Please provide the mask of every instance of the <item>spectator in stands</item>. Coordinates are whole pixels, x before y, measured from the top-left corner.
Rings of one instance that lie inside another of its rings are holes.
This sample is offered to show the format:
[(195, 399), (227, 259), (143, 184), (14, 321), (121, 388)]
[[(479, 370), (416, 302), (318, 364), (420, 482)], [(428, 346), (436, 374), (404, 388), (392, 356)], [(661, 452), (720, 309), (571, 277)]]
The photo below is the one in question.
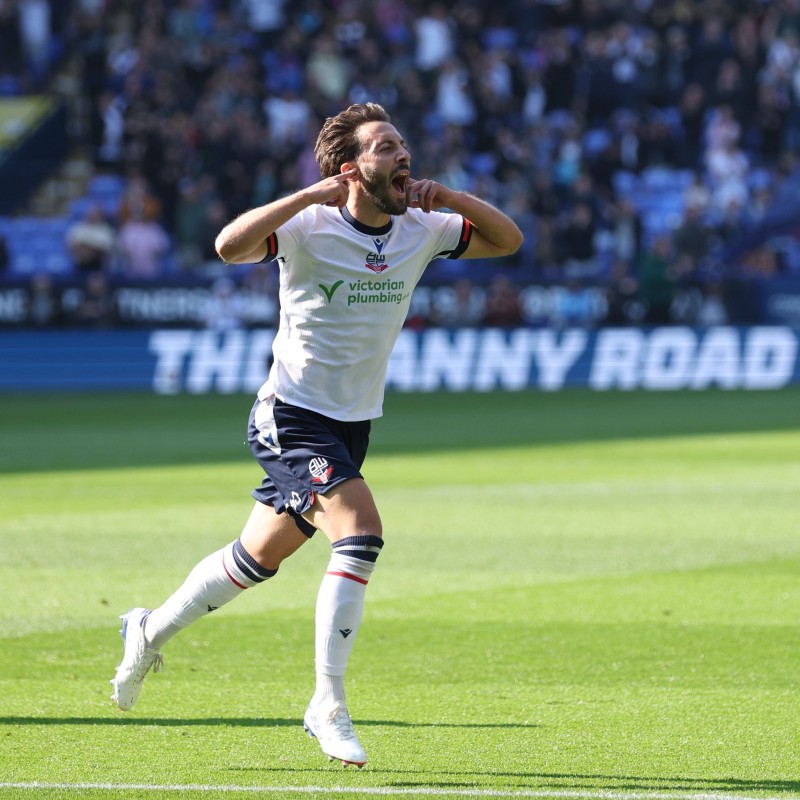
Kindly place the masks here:
[(733, 200), (743, 206), (748, 197), (747, 178), (749, 170), (748, 158), (735, 141), (727, 139), (720, 142), (718, 146), (709, 149), (707, 156), (707, 167), (711, 188), (712, 204), (718, 212), (722, 212)]
[(169, 250), (170, 240), (163, 227), (155, 219), (147, 219), (142, 215), (142, 211), (137, 209), (131, 215), (121, 226), (119, 239), (124, 273), (131, 278), (155, 279), (163, 270), (163, 261)]
[(307, 102), (300, 96), (297, 87), (286, 85), (280, 94), (269, 97), (264, 104), (264, 109), (269, 127), (270, 141), (282, 152), (286, 152), (293, 146), (299, 146), (305, 142), (311, 118), (311, 109)]
[(683, 90), (680, 102), (679, 109), (681, 124), (681, 146), (679, 150), (678, 166), (694, 169), (699, 168), (703, 149), (703, 139), (705, 128), (705, 119), (707, 111), (706, 97), (703, 88), (697, 83), (689, 83)]
[(687, 187), (684, 196), (684, 208), (692, 208), (702, 215), (710, 208), (711, 195), (709, 190), (699, 173), (695, 173), (691, 185)]
[(742, 236), (743, 231), (747, 226), (748, 220), (743, 206), (738, 198), (731, 198), (726, 207), (722, 209), (714, 228), (715, 235), (725, 244), (731, 244)]
[(176, 251), (179, 263), (183, 269), (190, 270), (199, 267), (204, 260), (204, 241), (209, 238), (207, 222), (210, 204), (214, 201), (213, 188), (213, 181), (208, 175), (198, 180), (187, 179), (181, 182), (179, 198), (177, 203), (174, 226)]
[(547, 169), (539, 169), (534, 173), (531, 191), (531, 209), (538, 218), (547, 217), (554, 219), (559, 213), (561, 209), (561, 203), (556, 189), (554, 185), (551, 172)]
[(79, 273), (87, 273), (109, 269), (114, 252), (116, 248), (118, 236), (116, 231), (106, 219), (101, 206), (94, 205), (89, 208), (82, 219), (71, 226), (67, 231), (66, 242), (68, 250)]
[(351, 76), (351, 64), (344, 56), (336, 39), (331, 34), (323, 34), (315, 38), (306, 68), (306, 75), (309, 90), (317, 93), (327, 102), (339, 104), (343, 102), (348, 89)]
[(132, 219), (147, 221), (159, 220), (162, 212), (162, 203), (159, 199), (151, 190), (146, 179), (143, 175), (134, 173), (128, 179), (118, 212), (120, 222), (124, 224)]
[(769, 184), (755, 186), (752, 196), (747, 208), (747, 215), (750, 224), (754, 224), (762, 220), (767, 215), (775, 200), (772, 188)]
[(659, 325), (670, 323), (670, 309), (675, 295), (676, 283), (676, 273), (673, 266), (674, 254), (672, 243), (669, 236), (665, 234), (655, 236), (650, 247), (644, 253), (639, 264), (640, 297), (646, 310), (644, 320), (649, 324)]
[(259, 47), (266, 48), (274, 46), (279, 39), (284, 29), (286, 22), (284, 10), (287, 0), (242, 0), (241, 4), (246, 14), (246, 21), (250, 29), (258, 35)]
[(558, 240), (558, 234), (555, 218), (550, 216), (539, 216), (536, 223), (535, 236), (533, 248), (533, 265), (539, 275), (557, 279), (561, 276), (558, 267), (560, 260)]
[(574, 122), (570, 121), (560, 132), (560, 139), (557, 149), (553, 171), (555, 182), (561, 187), (569, 187), (576, 182), (581, 172), (583, 153), (580, 135), (580, 130)]
[(641, 253), (643, 238), (643, 227), (641, 219), (633, 203), (625, 198), (621, 198), (618, 202), (610, 207), (612, 252), (615, 261), (622, 262), (632, 265), (638, 262)]
[(464, 63), (455, 58), (451, 58), (446, 61), (438, 72), (436, 96), (436, 111), (443, 124), (459, 126), (468, 126), (476, 121), (476, 107), (470, 90), (471, 86), (469, 71)]
[[(800, 71), (795, 2), (705, 3), (670, 0), (623, 5), (596, 0), (556, 3), (405, 3), (395, 0), (372, 3), (295, 3), (279, 0), (144, 2), (134, 15), (130, 3), (90, 1), (56, 3), (51, 0), (0, 0), (0, 95), (34, 85), (22, 52), (21, 15), (28, 15), (26, 40), (50, 58), (62, 42), (79, 68), (82, 91), (94, 120), (77, 118), (73, 131), (90, 131), (95, 160), (113, 170), (138, 176), (120, 210), (120, 224), (132, 217), (131, 205), (141, 205), (140, 219), (157, 221), (182, 244), (188, 241), (178, 188), (183, 180), (214, 182), (214, 197), (206, 212), (218, 222), (316, 180), (307, 132), (354, 95), (384, 100), (415, 147), (420, 172), (456, 174), (475, 192), (512, 210), (520, 188), (529, 195), (538, 230), (535, 255), (520, 253), (520, 278), (565, 279), (555, 269), (554, 220), (584, 200), (576, 190), (584, 173), (592, 175), (593, 225), (603, 230), (605, 209), (618, 206), (615, 178), (622, 169), (636, 174), (649, 164), (692, 169), (696, 180), (688, 206), (704, 191), (714, 197), (700, 231), (691, 219), (675, 237), (680, 268), (693, 271), (707, 256), (724, 211), (738, 202), (752, 218), (763, 217), (769, 197), (752, 198), (752, 165), (762, 166), (776, 184), (792, 179), (788, 172), (772, 172), (787, 153), (800, 148)], [(617, 258), (631, 240), (616, 219), (609, 220)], [(666, 222), (647, 214), (642, 233), (649, 236)], [(203, 241), (205, 260), (216, 259)], [(585, 143), (594, 135), (599, 145), (594, 150)]]
[(454, 23), (453, 19), (448, 16), (447, 9), (443, 3), (438, 2), (431, 5), (426, 13), (417, 19), (415, 25), (416, 43), (415, 64), (417, 69), (425, 76), (432, 76), (434, 72), (445, 64), (455, 54), (455, 46), (453, 33)]
[[(768, 161), (776, 161), (785, 149), (787, 136), (787, 125), (790, 109), (789, 92), (768, 83), (763, 83), (758, 87), (756, 109), (754, 120), (755, 135), (758, 143), (758, 154)], [(797, 58), (794, 80), (800, 79), (800, 58)]]
[(569, 279), (591, 277), (598, 271), (598, 266), (595, 242), (597, 227), (593, 220), (592, 208), (586, 203), (581, 202), (575, 205), (562, 225), (559, 232), (559, 249), (561, 253), (564, 273)]
[(639, 282), (629, 262), (619, 260), (612, 265), (606, 294), (607, 308), (605, 323), (614, 326), (640, 323), (644, 317), (646, 311), (639, 297)]
[(741, 265), (743, 276), (750, 278), (763, 279), (767, 279), (775, 277), (779, 272), (779, 260), (776, 251), (766, 244), (750, 249), (743, 257)]
[(729, 56), (724, 59), (720, 66), (711, 95), (711, 101), (714, 105), (730, 107), (733, 116), (740, 124), (747, 123), (748, 108), (752, 108), (752, 98), (747, 96), (748, 88), (745, 83), (740, 64), (735, 58)]
[[(683, 220), (674, 233), (674, 250), (676, 261), (676, 267), (681, 274), (689, 274), (695, 271), (702, 263), (709, 253), (712, 241), (712, 230), (704, 219), (702, 209), (694, 205), (688, 205), (685, 210)], [(658, 250), (663, 250), (663, 242), (661, 245)]]
[(522, 310), (518, 290), (507, 276), (500, 274), (494, 277), (490, 283), (486, 297), (485, 312), (483, 322), (486, 326), (502, 328), (510, 328), (518, 326), (522, 320)]
[(110, 91), (106, 91), (101, 93), (93, 108), (90, 123), (90, 138), (93, 148), (97, 165), (111, 169), (119, 169), (123, 159), (123, 151), (125, 131), (125, 118), (126, 102), (122, 95)]
[(44, 77), (50, 64), (52, 40), (52, 10), (48, 0), (18, 0), (19, 18), (19, 27), (21, 35), (23, 53), (33, 76), (38, 80)]

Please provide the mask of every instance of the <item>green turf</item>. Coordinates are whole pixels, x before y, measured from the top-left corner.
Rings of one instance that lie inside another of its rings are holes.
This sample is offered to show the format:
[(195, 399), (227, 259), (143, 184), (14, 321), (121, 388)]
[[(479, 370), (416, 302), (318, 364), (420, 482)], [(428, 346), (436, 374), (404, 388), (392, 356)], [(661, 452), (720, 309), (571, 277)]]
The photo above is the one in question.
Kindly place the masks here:
[[(166, 672), (149, 677), (137, 708), (125, 715), (111, 707), (108, 682), (121, 652), (116, 615), (133, 605), (159, 603), (199, 558), (237, 536), (259, 473), (242, 442), (250, 397), (53, 396), (1, 398), (0, 408), (0, 799), (253, 797), (232, 787), (259, 788), (266, 797), (358, 797), (368, 790), (406, 797), (520, 796), (609, 797), (675, 796), (800, 797), (800, 647), (800, 390), (776, 392), (491, 394), (388, 396), (386, 418), (376, 423), (366, 473), (380, 506), (387, 544), (368, 592), (367, 612), (348, 678), (350, 707), (371, 762), (361, 773), (332, 767), (298, 725), (313, 683), (313, 604), (329, 549), (320, 535), (283, 566), (278, 576), (182, 634), (165, 648)], [(220, 791), (148, 791), (140, 786), (220, 786)]]

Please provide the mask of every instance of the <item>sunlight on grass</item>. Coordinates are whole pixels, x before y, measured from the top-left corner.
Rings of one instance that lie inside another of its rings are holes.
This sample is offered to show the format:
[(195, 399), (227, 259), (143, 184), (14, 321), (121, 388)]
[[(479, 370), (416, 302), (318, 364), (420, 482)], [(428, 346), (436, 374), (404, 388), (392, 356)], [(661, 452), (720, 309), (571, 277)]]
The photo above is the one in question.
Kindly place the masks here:
[[(3, 738), (0, 795), (5, 799), (155, 797), (140, 790), (32, 789), (32, 782), (260, 787), (275, 797), (281, 787), (308, 787), (305, 796), (327, 797), (336, 789), (403, 791), (577, 792), (599, 799), (602, 793), (800, 797), (800, 753), (793, 743), (798, 716), (796, 653), (800, 557), (800, 426), (792, 392), (783, 395), (691, 394), (613, 398), (567, 393), (560, 402), (534, 395), (390, 399), (397, 422), (378, 422), (366, 472), (381, 509), (387, 543), (369, 593), (364, 625), (348, 678), (348, 702), (371, 761), (361, 774), (332, 768), (302, 731), (300, 720), (313, 684), (313, 608), (329, 545), (317, 535), (267, 583), (184, 632), (165, 648), (166, 670), (149, 678), (138, 706), (128, 715), (111, 708), (108, 683), (121, 652), (117, 616), (132, 605), (157, 605), (200, 558), (236, 537), (248, 513), (259, 471), (233, 440), (228, 417), (215, 426), (216, 413), (244, 405), (241, 398), (202, 403), (191, 397), (148, 406), (142, 437), (127, 465), (92, 441), (118, 437), (117, 415), (69, 403), (61, 407), (65, 439), (51, 427), (52, 463), (26, 451), (15, 469), (7, 452), (0, 481), (0, 584), (10, 601), (0, 606), (0, 722)], [(74, 443), (88, 425), (95, 434), (72, 469), (58, 443)], [(12, 409), (19, 437), (34, 432), (37, 404)], [(597, 435), (577, 436), (569, 420), (596, 415)], [(502, 414), (487, 419), (483, 409), (502, 406)], [(182, 791), (182, 798), (214, 794)]]

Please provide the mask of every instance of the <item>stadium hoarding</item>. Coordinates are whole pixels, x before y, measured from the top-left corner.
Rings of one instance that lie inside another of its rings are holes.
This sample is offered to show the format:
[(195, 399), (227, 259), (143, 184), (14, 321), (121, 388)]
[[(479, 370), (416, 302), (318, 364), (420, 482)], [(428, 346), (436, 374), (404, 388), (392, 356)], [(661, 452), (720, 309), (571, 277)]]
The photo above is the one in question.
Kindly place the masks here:
[[(422, 332), (403, 330), (392, 354), (387, 375), (387, 388), (399, 391), (476, 391), (537, 389), (551, 392), (570, 387), (585, 387), (600, 391), (616, 390), (741, 389), (773, 389), (800, 383), (800, 328), (773, 326), (739, 328), (721, 326), (702, 329), (685, 327), (583, 329), (432, 329)], [(65, 391), (140, 390), (163, 394), (255, 392), (267, 374), (274, 330), (232, 330), (224, 333), (190, 329), (158, 329), (150, 331), (66, 332), (9, 331), (0, 335), (0, 391)]]
[[(101, 322), (104, 328), (139, 330), (218, 327), (220, 315), (234, 316), (238, 325), (251, 329), (276, 325), (279, 309), (276, 287), (239, 285), (243, 279), (218, 276), (169, 275), (155, 282), (111, 276), (108, 283), (108, 314)], [(599, 327), (612, 324), (629, 325), (642, 324), (645, 305), (640, 298), (623, 299), (621, 305), (610, 301), (609, 287), (601, 283), (577, 286), (523, 281), (519, 285), (521, 324), (537, 327)], [(54, 278), (44, 281), (44, 293), (36, 271), (26, 276), (0, 275), (0, 330), (75, 329), (87, 323), (80, 313), (88, 292), (85, 278)], [(800, 273), (763, 280), (737, 281), (727, 284), (725, 302), (728, 325), (775, 325), (800, 327)], [(457, 291), (452, 284), (419, 284), (412, 293), (409, 317), (423, 324), (448, 324), (457, 306)], [(671, 309), (670, 324), (697, 325), (703, 305), (703, 290), (696, 285), (677, 286)], [(479, 316), (485, 312), (487, 285), (471, 280), (470, 310)]]

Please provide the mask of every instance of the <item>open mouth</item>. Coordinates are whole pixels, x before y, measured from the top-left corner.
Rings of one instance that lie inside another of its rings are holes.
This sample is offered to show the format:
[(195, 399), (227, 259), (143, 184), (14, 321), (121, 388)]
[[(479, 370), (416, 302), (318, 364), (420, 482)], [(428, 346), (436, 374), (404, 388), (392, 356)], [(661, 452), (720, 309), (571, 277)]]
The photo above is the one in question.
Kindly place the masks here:
[(402, 172), (395, 175), (392, 180), (392, 186), (396, 194), (404, 196), (406, 195), (406, 188), (409, 175), (407, 172)]

